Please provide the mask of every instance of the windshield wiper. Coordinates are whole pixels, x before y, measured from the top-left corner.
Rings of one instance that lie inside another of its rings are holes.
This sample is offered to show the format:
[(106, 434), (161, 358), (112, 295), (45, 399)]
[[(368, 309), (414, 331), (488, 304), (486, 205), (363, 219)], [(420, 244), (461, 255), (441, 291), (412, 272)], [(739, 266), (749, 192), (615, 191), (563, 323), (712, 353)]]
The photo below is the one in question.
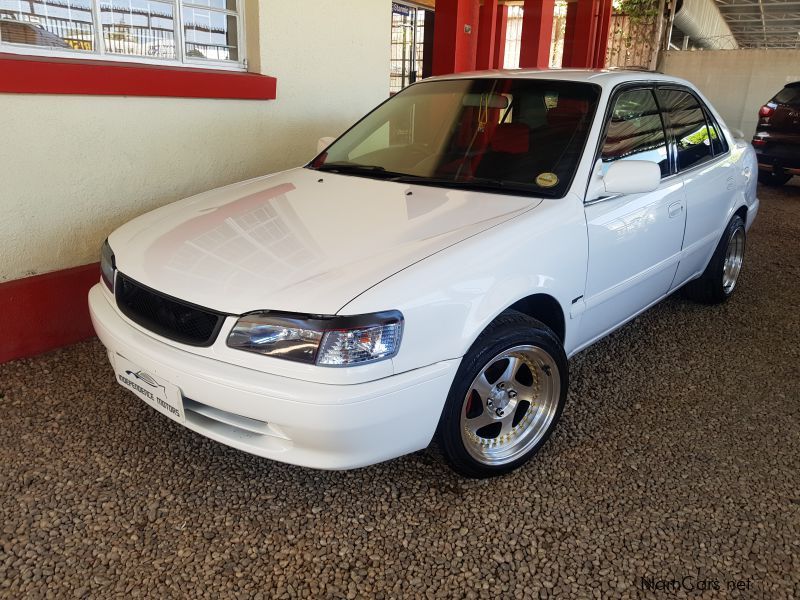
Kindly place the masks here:
[(527, 195), (542, 195), (540, 191), (529, 185), (497, 179), (483, 178), (476, 178), (468, 180), (456, 180), (445, 178), (428, 177), (409, 175), (403, 175), (391, 179), (391, 181), (401, 183), (413, 183), (423, 185), (430, 185), (455, 188), (459, 189), (476, 190), (498, 191), (506, 193), (517, 192), (521, 192)]
[(345, 162), (332, 162), (330, 163), (325, 163), (317, 167), (311, 167), (317, 170), (325, 172), (333, 172), (343, 174), (348, 174), (372, 176), (376, 176), (382, 178), (391, 178), (405, 176), (405, 174), (396, 172), (388, 171), (383, 167), (378, 165), (369, 165)]

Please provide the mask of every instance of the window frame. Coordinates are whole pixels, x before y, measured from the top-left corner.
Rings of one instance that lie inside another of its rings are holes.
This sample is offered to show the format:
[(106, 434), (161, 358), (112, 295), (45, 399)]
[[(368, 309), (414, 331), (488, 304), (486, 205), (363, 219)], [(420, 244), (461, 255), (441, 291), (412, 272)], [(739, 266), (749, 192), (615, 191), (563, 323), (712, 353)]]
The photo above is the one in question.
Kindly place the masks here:
[(668, 173), (665, 175), (661, 175), (661, 181), (675, 174), (676, 170), (676, 165), (673, 155), (671, 139), (662, 106), (658, 101), (658, 97), (655, 91), (655, 86), (651, 83), (647, 83), (641, 86), (640, 82), (633, 82), (630, 84), (624, 84), (614, 89), (609, 101), (600, 137), (598, 141), (598, 146), (593, 165), (599, 160), (603, 161), (603, 150), (616, 103), (623, 94), (643, 90), (649, 91), (658, 111), (667, 151)]
[(730, 150), (730, 145), (718, 121), (711, 112), (707, 105), (703, 104), (701, 100), (701, 105), (702, 105), (709, 130), (713, 127), (719, 137), (721, 144), (724, 149), (722, 152), (717, 153), (714, 149), (713, 138), (711, 144), (714, 158), (727, 154)]
[[(706, 103), (698, 95), (693, 89), (679, 83), (659, 80), (627, 81), (616, 85), (611, 91), (602, 116), (603, 122), (598, 136), (589, 174), (584, 191), (584, 205), (589, 205), (619, 197), (619, 194), (604, 196), (590, 200), (585, 200), (595, 172), (594, 168), (598, 160), (602, 160), (602, 151), (613, 109), (618, 98), (624, 92), (640, 89), (647, 89), (651, 90), (658, 106), (667, 141), (670, 170), (669, 174), (661, 178), (662, 183), (721, 160), (731, 155), (731, 143), (719, 121)], [(678, 170), (677, 144), (672, 133), (672, 129), (657, 92), (661, 88), (672, 89), (689, 93), (694, 97), (703, 111), (707, 126), (709, 117), (713, 120), (722, 139), (725, 143), (725, 151), (716, 155), (712, 148), (712, 155), (709, 159), (684, 170)], [(600, 117), (601, 112), (597, 111), (596, 118)]]
[[(28, 44), (13, 43), (0, 40), (0, 53), (24, 57), (37, 57), (47, 59), (65, 59), (119, 64), (123, 66), (147, 65), (171, 68), (201, 69), (219, 71), (247, 72), (248, 67), (246, 33), (246, 0), (237, 0), (237, 11), (200, 6), (190, 0), (167, 0), (173, 3), (174, 11), (176, 58), (159, 58), (105, 52), (103, 40), (100, 4), (102, 0), (88, 0), (91, 4), (93, 39), (96, 48), (91, 51), (59, 49)], [(186, 56), (183, 20), (184, 2), (191, 8), (205, 9), (225, 15), (236, 14), (239, 57), (237, 61), (226, 61), (192, 58)]]
[(618, 84), (614, 87), (609, 95), (606, 105), (602, 124), (596, 144), (595, 152), (592, 159), (589, 178), (587, 178), (586, 187), (584, 191), (584, 204), (587, 205), (619, 197), (619, 193), (590, 200), (585, 200), (595, 171), (595, 166), (598, 160), (602, 160), (602, 151), (608, 131), (610, 120), (613, 115), (613, 109), (620, 95), (625, 92), (646, 89), (651, 91), (656, 102), (664, 131), (668, 150), (669, 174), (661, 177), (662, 182), (677, 175), (673, 144), (669, 129), (664, 118), (663, 109), (655, 92), (658, 82), (654, 81), (643, 80), (626, 82)]
[[(655, 96), (662, 113), (662, 120), (667, 127), (669, 140), (673, 149), (674, 159), (674, 175), (683, 175), (696, 169), (703, 168), (730, 154), (730, 143), (720, 125), (707, 105), (694, 90), (678, 83), (655, 84)], [(713, 119), (717, 131), (724, 143), (726, 150), (718, 154), (714, 152), (713, 143), (708, 144), (711, 152), (707, 158), (684, 169), (679, 168), (677, 141), (668, 115), (661, 104), (658, 92), (660, 90), (668, 90), (686, 93), (694, 98), (703, 115), (710, 137), (709, 118)]]

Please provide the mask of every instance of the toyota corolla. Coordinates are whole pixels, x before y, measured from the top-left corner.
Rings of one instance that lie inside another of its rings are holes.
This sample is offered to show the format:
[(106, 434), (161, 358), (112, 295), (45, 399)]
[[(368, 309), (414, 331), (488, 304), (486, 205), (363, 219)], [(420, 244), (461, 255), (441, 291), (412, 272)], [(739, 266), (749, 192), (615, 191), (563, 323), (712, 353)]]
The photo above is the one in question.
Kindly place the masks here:
[(618, 71), (520, 71), (461, 74), (417, 82), (376, 108), (303, 167), (210, 191), (142, 215), (111, 233), (102, 249), (102, 279), (88, 294), (92, 320), (120, 384), (167, 417), (213, 440), (266, 458), (316, 468), (348, 470), (426, 448), (434, 437), (453, 469), (466, 476), (486, 477), (514, 470), (535, 454), (553, 431), (564, 408), (569, 382), (568, 359), (676, 290), (707, 304), (724, 302), (735, 292), (744, 257), (746, 234), (758, 211), (754, 148), (735, 137), (705, 98), (688, 82), (656, 74)]

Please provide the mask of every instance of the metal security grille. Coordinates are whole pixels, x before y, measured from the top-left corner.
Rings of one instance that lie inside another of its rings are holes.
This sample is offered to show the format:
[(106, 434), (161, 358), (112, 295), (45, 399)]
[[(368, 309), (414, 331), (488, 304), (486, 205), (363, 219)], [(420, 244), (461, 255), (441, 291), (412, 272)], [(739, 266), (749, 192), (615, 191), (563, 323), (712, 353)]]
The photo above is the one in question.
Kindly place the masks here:
[(795, 49), (800, 48), (800, 3), (796, 0), (715, 0), (716, 5), (727, 23), (736, 44), (741, 48), (774, 48)]
[(213, 344), (225, 319), (225, 315), (186, 303), (141, 285), (118, 272), (116, 280), (115, 291), (118, 307), (130, 319), (141, 326), (159, 335), (175, 341), (194, 346), (209, 346)]
[[(509, 5), (505, 43), (504, 47), (503, 68), (510, 69), (519, 68), (522, 31), (522, 25), (524, 13), (523, 7), (519, 5)], [(567, 4), (566, 0), (555, 0), (549, 64), (551, 68), (557, 68), (561, 65), (562, 59), (566, 22)]]
[(523, 6), (512, 5), (508, 7), (508, 14), (504, 56), (503, 67), (507, 69), (514, 69), (519, 68), (520, 52), (522, 31), (523, 11)]
[(390, 71), (390, 92), (395, 93), (420, 78), (423, 70), (423, 55), (425, 20), (425, 10), (420, 8), (396, 2), (392, 2), (392, 9), (391, 48)]

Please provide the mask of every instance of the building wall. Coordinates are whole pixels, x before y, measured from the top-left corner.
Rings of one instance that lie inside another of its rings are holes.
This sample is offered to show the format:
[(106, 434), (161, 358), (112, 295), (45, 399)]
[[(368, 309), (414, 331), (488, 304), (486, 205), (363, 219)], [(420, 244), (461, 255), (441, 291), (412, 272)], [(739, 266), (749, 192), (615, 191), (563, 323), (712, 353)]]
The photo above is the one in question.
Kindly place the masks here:
[(712, 103), (731, 128), (740, 129), (749, 140), (755, 132), (758, 110), (788, 82), (800, 80), (800, 50), (751, 50), (685, 51), (670, 51), (666, 53), (664, 65), (665, 73), (692, 81)]
[(390, 0), (304, 0), (289, 2), (248, 0), (246, 8), (248, 57), (252, 68), (278, 78), (277, 100), (264, 101), (0, 94), (0, 282), (98, 261), (99, 246), (108, 233), (132, 217), (162, 205), (228, 183), (300, 165), (314, 156), (318, 137), (339, 134), (365, 112), (387, 97), (391, 7)]

